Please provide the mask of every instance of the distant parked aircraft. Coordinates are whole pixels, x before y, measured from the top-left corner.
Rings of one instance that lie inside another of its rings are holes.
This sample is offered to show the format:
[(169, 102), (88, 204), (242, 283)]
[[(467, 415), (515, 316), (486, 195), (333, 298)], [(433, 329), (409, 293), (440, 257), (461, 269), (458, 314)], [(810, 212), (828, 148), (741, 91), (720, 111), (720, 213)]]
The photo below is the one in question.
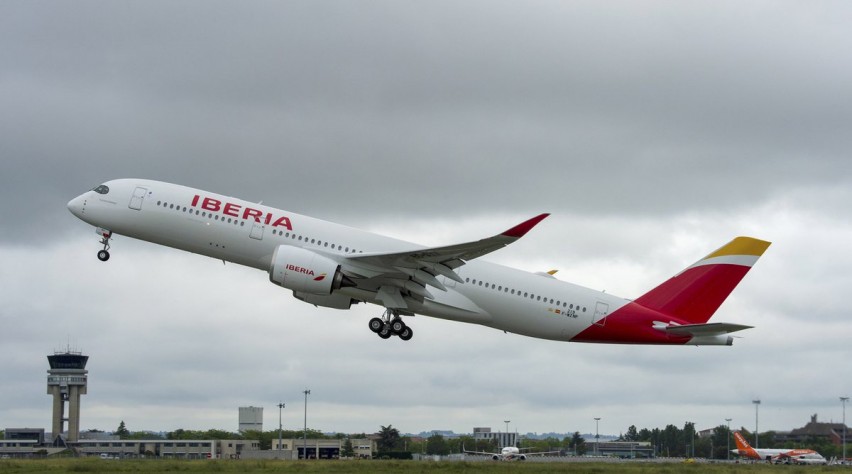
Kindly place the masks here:
[(733, 433), (737, 448), (731, 451), (735, 454), (751, 459), (773, 462), (787, 461), (798, 464), (827, 464), (826, 459), (817, 452), (810, 449), (772, 449), (752, 448), (739, 431)]

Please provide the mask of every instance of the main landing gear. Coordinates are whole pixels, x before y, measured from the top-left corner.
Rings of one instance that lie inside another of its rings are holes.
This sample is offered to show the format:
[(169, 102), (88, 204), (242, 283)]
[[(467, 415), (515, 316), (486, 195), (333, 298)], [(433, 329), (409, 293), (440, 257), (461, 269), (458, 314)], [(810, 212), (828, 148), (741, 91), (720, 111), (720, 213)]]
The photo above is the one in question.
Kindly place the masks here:
[(383, 339), (387, 339), (394, 335), (405, 341), (410, 340), (413, 336), (413, 330), (405, 324), (400, 317), (398, 310), (386, 309), (381, 318), (372, 318), (369, 322), (369, 326), (370, 330), (377, 334)]
[(112, 232), (100, 228), (99, 234), (103, 236), (100, 242), (104, 246), (102, 250), (98, 251), (97, 256), (99, 260), (105, 262), (110, 258), (109, 247), (110, 249), (109, 241), (111, 237)]

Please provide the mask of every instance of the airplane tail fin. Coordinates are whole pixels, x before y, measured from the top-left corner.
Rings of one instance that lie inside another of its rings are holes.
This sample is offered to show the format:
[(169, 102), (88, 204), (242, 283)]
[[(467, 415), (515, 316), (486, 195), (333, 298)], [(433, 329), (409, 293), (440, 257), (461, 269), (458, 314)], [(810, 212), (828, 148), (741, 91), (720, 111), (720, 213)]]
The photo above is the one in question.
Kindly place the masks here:
[(737, 237), (731, 241), (637, 299), (635, 303), (650, 309), (697, 324), (706, 323), (769, 246), (770, 242), (748, 237)]
[(733, 433), (736, 445), (738, 450), (745, 453), (748, 453), (754, 450), (742, 435), (739, 431)]

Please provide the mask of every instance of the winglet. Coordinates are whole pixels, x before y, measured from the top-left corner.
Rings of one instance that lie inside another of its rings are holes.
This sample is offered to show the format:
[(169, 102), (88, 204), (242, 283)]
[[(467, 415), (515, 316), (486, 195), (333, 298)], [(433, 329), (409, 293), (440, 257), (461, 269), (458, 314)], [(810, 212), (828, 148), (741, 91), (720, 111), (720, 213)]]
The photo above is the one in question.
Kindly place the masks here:
[(551, 214), (547, 213), (543, 213), (524, 222), (502, 233), (501, 235), (509, 237), (518, 238), (522, 237), (530, 230), (540, 222)]

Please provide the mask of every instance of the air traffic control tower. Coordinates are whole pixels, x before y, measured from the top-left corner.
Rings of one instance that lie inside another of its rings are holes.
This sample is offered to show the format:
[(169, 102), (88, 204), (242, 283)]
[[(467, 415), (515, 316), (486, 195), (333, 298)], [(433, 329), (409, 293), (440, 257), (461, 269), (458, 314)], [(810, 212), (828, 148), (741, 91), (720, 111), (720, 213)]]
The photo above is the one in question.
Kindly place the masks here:
[[(79, 438), (80, 396), (87, 393), (87, 373), (85, 369), (88, 357), (79, 352), (73, 352), (69, 349), (65, 352), (57, 352), (52, 355), (47, 356), (50, 365), (47, 382), (47, 394), (53, 396), (52, 436), (54, 440), (63, 432), (64, 424), (68, 421), (67, 434), (65, 440), (69, 442), (76, 442)], [(65, 402), (69, 404), (67, 418), (65, 414)]]

